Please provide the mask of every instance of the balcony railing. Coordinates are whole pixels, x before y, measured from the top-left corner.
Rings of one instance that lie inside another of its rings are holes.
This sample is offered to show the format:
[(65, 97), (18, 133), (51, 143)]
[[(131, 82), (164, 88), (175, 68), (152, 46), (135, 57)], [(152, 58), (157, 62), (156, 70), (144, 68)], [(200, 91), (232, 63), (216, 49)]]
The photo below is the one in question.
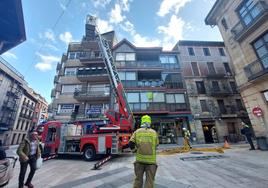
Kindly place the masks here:
[(207, 78), (216, 79), (224, 79), (226, 75), (227, 74), (221, 73), (208, 73), (207, 76)]
[(59, 76), (55, 75), (54, 80), (54, 84), (58, 83), (59, 79)]
[(89, 88), (83, 88), (82, 90), (78, 90), (74, 92), (74, 96), (76, 99), (87, 100), (98, 100), (96, 99), (102, 100), (109, 99), (110, 93), (110, 89), (108, 88), (102, 88), (98, 89), (94, 88), (95, 89)]
[[(251, 63), (245, 67), (244, 66), (244, 70), (247, 76), (249, 81), (251, 81), (261, 76), (263, 76), (263, 75), (268, 73), (268, 55), (267, 55), (261, 60), (257, 60)], [(267, 66), (266, 69), (263, 65), (263, 61), (264, 62), (266, 61)]]
[(180, 104), (176, 103), (176, 104), (156, 103), (152, 102), (153, 103), (130, 103), (129, 105), (131, 109), (135, 112), (141, 112), (145, 111), (156, 112), (164, 112), (166, 113), (171, 112), (184, 111), (188, 111), (189, 109), (186, 103)]
[(62, 65), (59, 61), (56, 68), (57, 71), (61, 69)]
[(235, 40), (240, 41), (252, 30), (253, 30), (259, 26), (263, 21), (267, 21), (268, 12), (268, 8), (267, 4), (263, 1), (259, 1), (248, 11), (252, 11), (252, 13), (254, 9), (258, 10), (259, 12), (253, 20), (247, 25), (245, 24), (243, 20), (240, 20), (231, 30), (232, 34), (233, 33)]
[(214, 88), (210, 88), (209, 93), (211, 96), (226, 96), (231, 95), (234, 93), (228, 88), (220, 89)]
[(144, 80), (140, 81), (132, 80), (123, 80), (122, 82), (125, 88), (126, 87), (164, 87), (168, 89), (183, 89), (184, 87), (183, 83), (181, 82), (165, 82), (162, 80)]

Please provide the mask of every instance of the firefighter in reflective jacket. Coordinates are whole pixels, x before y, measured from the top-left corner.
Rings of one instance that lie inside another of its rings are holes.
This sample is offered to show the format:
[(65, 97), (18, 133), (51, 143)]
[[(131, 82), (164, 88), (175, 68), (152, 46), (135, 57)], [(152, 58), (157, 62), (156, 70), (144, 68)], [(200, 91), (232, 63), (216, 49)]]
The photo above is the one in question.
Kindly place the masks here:
[(189, 130), (184, 127), (183, 129), (184, 137), (184, 147), (188, 148), (192, 148), (190, 142), (190, 137), (191, 135)]
[(150, 128), (151, 124), (151, 120), (150, 116), (146, 115), (144, 115), (141, 119), (141, 128), (137, 129), (133, 134), (129, 142), (129, 145), (132, 151), (136, 153), (136, 160), (134, 164), (135, 178), (133, 188), (142, 188), (143, 186), (143, 175), (145, 171), (146, 175), (145, 188), (153, 188), (154, 186), (154, 180), (157, 168), (156, 159), (156, 148), (159, 143), (158, 136), (156, 132), (152, 129)]

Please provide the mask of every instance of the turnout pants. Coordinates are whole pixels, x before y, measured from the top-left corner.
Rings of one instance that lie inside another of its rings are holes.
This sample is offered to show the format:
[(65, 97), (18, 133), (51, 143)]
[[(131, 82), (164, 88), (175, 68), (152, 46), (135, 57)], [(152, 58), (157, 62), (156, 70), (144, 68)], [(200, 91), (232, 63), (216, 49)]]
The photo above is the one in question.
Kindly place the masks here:
[(135, 179), (134, 183), (133, 188), (142, 188), (143, 186), (143, 179), (144, 171), (146, 175), (145, 188), (153, 188), (154, 186), (154, 181), (157, 168), (157, 165), (155, 164), (146, 164), (138, 162), (135, 162), (134, 165)]

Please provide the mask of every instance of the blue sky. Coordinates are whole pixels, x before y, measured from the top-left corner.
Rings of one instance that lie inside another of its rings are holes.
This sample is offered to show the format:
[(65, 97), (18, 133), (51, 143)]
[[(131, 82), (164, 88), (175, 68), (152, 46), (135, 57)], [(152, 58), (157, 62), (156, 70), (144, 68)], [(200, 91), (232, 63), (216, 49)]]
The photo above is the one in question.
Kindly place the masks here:
[(26, 80), (32, 88), (43, 96), (50, 102), (50, 93), (53, 86), (53, 79), (56, 73), (56, 64), (60, 61), (61, 55), (67, 51), (67, 43), (74, 41), (80, 41), (84, 33), (84, 26), (86, 15), (91, 14), (98, 17), (98, 25), (101, 32), (106, 32), (114, 29), (119, 40), (125, 38), (132, 42), (137, 46), (141, 47), (148, 46), (162, 46), (167, 50), (172, 48), (178, 40), (198, 40), (223, 41), (217, 28), (212, 28), (204, 24), (204, 20), (207, 14), (215, 2), (215, 0), (45, 0), (23, 0), (23, 6), (24, 18), (26, 30), (27, 40), (23, 43), (2, 55), (8, 62), (24, 75)]

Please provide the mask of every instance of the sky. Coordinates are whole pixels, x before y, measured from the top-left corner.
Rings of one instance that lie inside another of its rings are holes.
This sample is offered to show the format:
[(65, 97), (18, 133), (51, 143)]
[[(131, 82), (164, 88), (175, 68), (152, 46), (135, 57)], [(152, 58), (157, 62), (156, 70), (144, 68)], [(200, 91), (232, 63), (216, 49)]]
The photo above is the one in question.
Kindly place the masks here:
[(56, 73), (56, 67), (61, 58), (62, 54), (67, 52), (68, 42), (80, 42), (85, 32), (85, 21), (88, 14), (95, 15), (98, 19), (98, 25), (100, 32), (105, 32), (114, 30), (119, 41), (125, 38), (138, 47), (163, 47), (164, 50), (171, 50), (179, 40), (192, 40), (223, 41), (218, 29), (205, 25), (204, 20), (206, 16), (216, 0), (44, 0), (22, 0), (23, 9), (26, 34), (27, 40), (1, 56), (5, 59), (21, 73), (23, 74), (30, 87), (43, 96), (49, 102), (51, 102), (50, 94), (54, 85), (53, 80)]

